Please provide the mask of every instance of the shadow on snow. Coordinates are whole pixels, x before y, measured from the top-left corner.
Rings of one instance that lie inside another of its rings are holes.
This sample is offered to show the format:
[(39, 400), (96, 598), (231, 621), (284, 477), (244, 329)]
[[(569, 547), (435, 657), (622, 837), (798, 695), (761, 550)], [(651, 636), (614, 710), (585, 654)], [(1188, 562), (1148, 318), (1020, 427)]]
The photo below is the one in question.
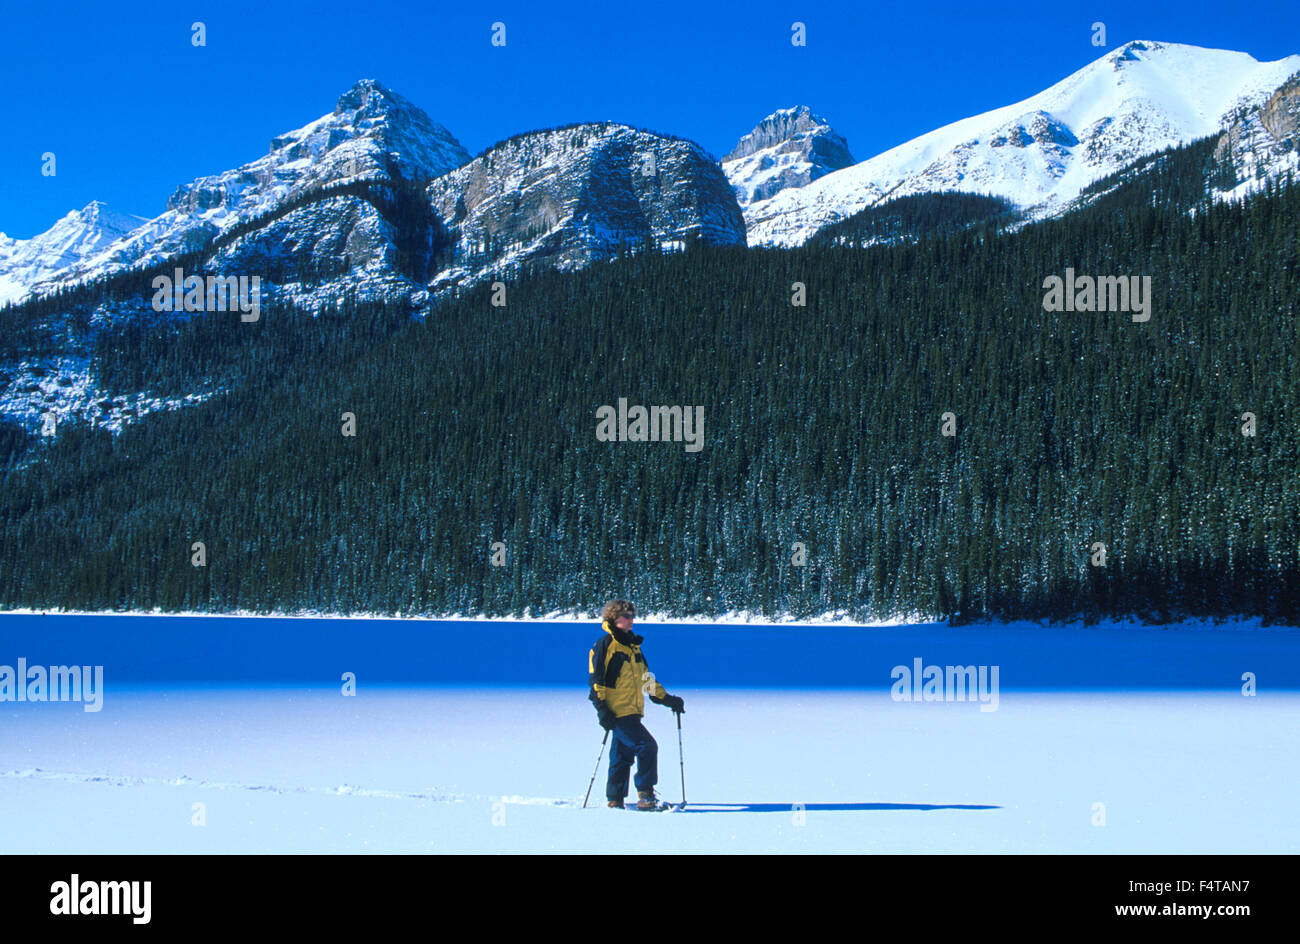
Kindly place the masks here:
[(841, 811), (946, 810), (984, 810), (1002, 808), (995, 805), (954, 804), (948, 805), (893, 803), (713, 803), (689, 800), (683, 812), (793, 812), (799, 809), (806, 812)]

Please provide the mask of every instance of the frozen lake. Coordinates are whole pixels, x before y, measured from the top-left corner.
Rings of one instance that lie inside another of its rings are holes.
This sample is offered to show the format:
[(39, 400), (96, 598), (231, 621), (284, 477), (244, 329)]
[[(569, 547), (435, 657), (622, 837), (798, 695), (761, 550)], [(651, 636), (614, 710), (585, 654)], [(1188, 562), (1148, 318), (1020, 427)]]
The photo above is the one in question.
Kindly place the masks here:
[[(794, 627), (639, 625), (651, 667), (669, 690), (685, 697), (686, 812), (642, 815), (603, 808), (604, 755), (589, 809), (580, 808), (602, 736), (585, 696), (585, 652), (600, 631), (595, 623), (566, 624), (1, 615), (0, 665), (104, 665), (102, 710), (88, 712), (78, 703), (0, 702), (0, 852), (593, 852), (610, 847), (647, 852), (1296, 852), (1300, 841), (1294, 794), (1300, 767), (1300, 633), (1284, 628), (998, 627)], [(997, 701), (896, 701), (893, 668), (921, 664), (997, 667)], [(671, 712), (648, 703), (646, 723), (660, 743), (660, 794), (680, 800), (677, 736)], [(356, 696), (341, 694), (343, 672), (357, 673)], [(1257, 694), (1243, 696), (1241, 676), (1256, 673)]]

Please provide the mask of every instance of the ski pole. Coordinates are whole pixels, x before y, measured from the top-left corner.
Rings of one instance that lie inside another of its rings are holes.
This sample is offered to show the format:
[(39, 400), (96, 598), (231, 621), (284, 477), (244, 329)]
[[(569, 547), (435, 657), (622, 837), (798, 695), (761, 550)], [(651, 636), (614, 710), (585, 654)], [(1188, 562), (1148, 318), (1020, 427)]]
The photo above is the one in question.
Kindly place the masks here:
[(675, 712), (676, 716), (679, 741), (679, 763), (681, 767), (682, 807), (684, 809), (686, 802), (684, 780), (684, 760), (682, 752), (681, 717), (682, 712)]
[(607, 728), (602, 743), (601, 748), (593, 773), (586, 795), (584, 798), (583, 808), (586, 808), (594, 781), (599, 768), (604, 749), (610, 733)]

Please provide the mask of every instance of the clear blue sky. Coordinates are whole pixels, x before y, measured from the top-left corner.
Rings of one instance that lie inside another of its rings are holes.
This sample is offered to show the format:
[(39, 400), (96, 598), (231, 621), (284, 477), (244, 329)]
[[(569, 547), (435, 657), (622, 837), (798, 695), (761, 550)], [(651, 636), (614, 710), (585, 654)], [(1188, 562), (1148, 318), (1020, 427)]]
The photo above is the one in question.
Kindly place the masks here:
[[(7, 94), (0, 157), (0, 232), (28, 238), (94, 198), (128, 214), (155, 216), (178, 184), (250, 161), (266, 152), (270, 138), (331, 111), (338, 96), (359, 78), (374, 77), (418, 104), (473, 152), (521, 130), (605, 118), (692, 138), (720, 157), (760, 119), (777, 108), (806, 103), (833, 123), (859, 161), (949, 121), (1028, 97), (1129, 39), (1150, 39), (1241, 50), (1265, 61), (1300, 52), (1300, 4), (1294, 0), (1139, 3), (1106, 0), (1009, 3), (889, 2), (611, 0), (601, 3), (398, 3), (375, 0), (296, 2), (94, 3), (64, 4), (10, 0), (0, 15), (0, 76)], [(808, 46), (792, 47), (789, 27), (795, 19), (807, 23)], [(1108, 49), (1090, 45), (1090, 24), (1106, 22)], [(206, 22), (207, 47), (191, 46), (190, 23)], [(507, 47), (490, 46), (491, 23), (507, 24)], [(57, 177), (40, 176), (41, 153), (57, 154)]]

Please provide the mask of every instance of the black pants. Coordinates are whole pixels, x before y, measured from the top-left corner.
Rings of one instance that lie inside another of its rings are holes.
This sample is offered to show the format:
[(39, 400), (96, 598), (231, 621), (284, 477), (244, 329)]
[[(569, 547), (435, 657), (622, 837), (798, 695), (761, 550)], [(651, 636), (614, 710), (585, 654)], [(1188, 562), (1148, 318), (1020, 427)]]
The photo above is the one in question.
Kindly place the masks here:
[(623, 800), (627, 797), (629, 776), (634, 758), (637, 765), (635, 784), (638, 791), (651, 790), (657, 782), (657, 743), (650, 733), (644, 726), (639, 715), (630, 715), (617, 719), (612, 731), (613, 745), (611, 750), (606, 792), (607, 800)]

